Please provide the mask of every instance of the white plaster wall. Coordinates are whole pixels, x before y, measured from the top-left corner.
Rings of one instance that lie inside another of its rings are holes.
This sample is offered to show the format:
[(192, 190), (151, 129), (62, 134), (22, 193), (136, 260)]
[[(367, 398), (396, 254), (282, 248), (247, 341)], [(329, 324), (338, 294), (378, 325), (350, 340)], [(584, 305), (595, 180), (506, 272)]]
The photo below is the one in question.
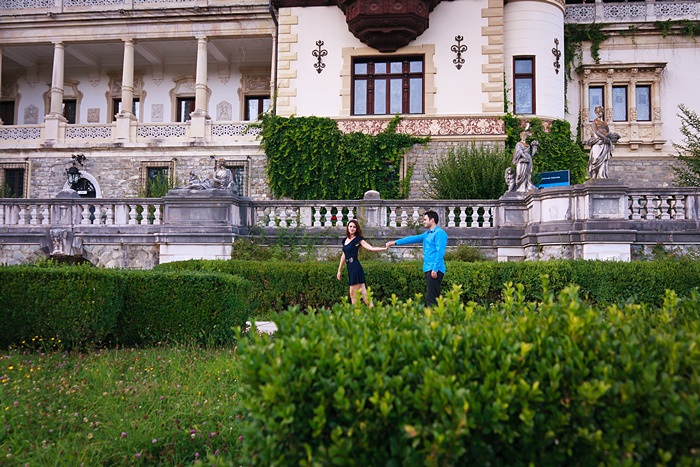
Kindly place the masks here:
[[(435, 101), (436, 112), (440, 115), (482, 114), (482, 104), (488, 100), (487, 94), (482, 92), (482, 84), (488, 80), (482, 72), (482, 65), (487, 63), (487, 59), (482, 53), (482, 47), (488, 46), (488, 38), (482, 35), (482, 28), (488, 25), (487, 18), (482, 18), (481, 9), (488, 7), (488, 1), (456, 0), (451, 2), (441, 2), (430, 15), (430, 27), (412, 44), (435, 44), (435, 65), (437, 72), (435, 78), (435, 86), (437, 90)], [(457, 56), (451, 49), (452, 45), (456, 45), (455, 36), (463, 36), (462, 44), (469, 48), (461, 57), (466, 61), (459, 71), (452, 62)]]
[[(646, 154), (638, 154), (638, 156), (666, 156), (677, 153), (672, 144), (683, 142), (678, 105), (682, 104), (700, 114), (700, 94), (696, 91), (698, 87), (698, 74), (700, 70), (700, 49), (692, 39), (685, 37), (669, 37), (665, 40), (659, 36), (657, 40), (647, 41), (641, 38), (633, 42), (628, 38), (612, 38), (605, 42), (600, 52), (600, 64), (651, 63), (668, 63), (661, 77), (660, 102), (663, 139), (667, 140), (661, 150)], [(567, 117), (575, 131), (580, 111), (580, 87), (577, 75), (572, 72), (573, 81), (568, 84), (567, 96), (569, 113)], [(593, 64), (589, 49), (584, 49), (583, 54), (584, 63)], [(610, 123), (611, 128), (614, 132), (614, 123)]]
[[(504, 24), (505, 62), (509, 104), (509, 110), (512, 111), (513, 95), (513, 56), (535, 55), (535, 78), (536, 116), (546, 118), (564, 118), (564, 67), (563, 12), (561, 8), (553, 4), (542, 1), (515, 1), (505, 5)], [(553, 63), (556, 60), (551, 50), (555, 47), (554, 38), (559, 39), (559, 49), (562, 53), (560, 60), (561, 68), (557, 75)]]
[[(482, 91), (482, 83), (487, 79), (482, 73), (482, 64), (486, 63), (486, 59), (481, 53), (483, 45), (487, 45), (487, 38), (482, 37), (482, 27), (487, 26), (487, 20), (481, 17), (481, 9), (487, 7), (487, 1), (457, 0), (440, 3), (431, 14), (429, 28), (407, 46), (435, 45), (434, 64), (436, 68), (435, 85), (436, 89), (435, 102), (436, 114), (443, 115), (482, 114), (482, 103), (488, 98)], [(341, 113), (341, 69), (343, 65), (342, 49), (347, 47), (368, 48), (350, 33), (343, 12), (336, 6), (331, 7), (293, 8), (291, 13), (299, 19), (294, 31), (298, 34), (296, 72), (297, 80), (296, 113), (300, 115), (337, 116)], [(464, 66), (458, 71), (452, 61), (456, 56), (451, 50), (456, 35), (464, 36), (462, 43), (469, 48), (462, 56), (465, 60)], [(322, 60), (326, 66), (320, 74), (313, 66), (318, 61), (312, 54), (318, 40), (322, 40), (328, 53)], [(401, 48), (394, 54), (402, 54)]]
[[(305, 116), (339, 116), (341, 109), (341, 97), (340, 92), (342, 85), (340, 73), (343, 65), (342, 49), (346, 47), (367, 47), (349, 32), (342, 10), (338, 6), (320, 7), (293, 8), (291, 13), (299, 18), (296, 30), (298, 37), (297, 47), (296, 78), (297, 93), (296, 104), (297, 114)], [(317, 50), (316, 42), (320, 40), (324, 42), (323, 48), (329, 52), (322, 60), (326, 67), (319, 74), (314, 67), (318, 59), (312, 56), (312, 51)]]

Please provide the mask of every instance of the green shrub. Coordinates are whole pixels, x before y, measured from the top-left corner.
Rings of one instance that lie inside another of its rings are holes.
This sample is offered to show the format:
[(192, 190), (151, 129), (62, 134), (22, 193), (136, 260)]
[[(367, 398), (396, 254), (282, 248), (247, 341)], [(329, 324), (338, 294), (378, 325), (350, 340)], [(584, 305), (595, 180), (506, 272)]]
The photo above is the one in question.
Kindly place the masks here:
[(0, 339), (0, 347), (6, 347), (11, 344), (30, 343), (53, 338), (67, 347), (79, 347), (89, 344), (102, 344), (113, 336), (119, 314), (123, 307), (122, 285), (119, 272), (82, 266), (63, 267), (46, 265), (41, 267), (27, 266), (0, 266)]
[[(443, 283), (443, 290), (450, 290), (455, 284), (463, 288), (462, 300), (489, 303), (500, 301), (503, 285), (509, 282), (522, 284), (527, 300), (541, 300), (541, 276), (548, 275), (551, 289), (558, 293), (571, 283), (578, 286), (586, 299), (599, 304), (623, 303), (631, 300), (658, 305), (662, 303), (666, 289), (674, 290), (679, 296), (687, 296), (693, 288), (700, 287), (700, 261), (683, 260), (671, 261), (626, 262), (562, 260), (541, 262), (471, 262), (451, 261), (447, 263), (447, 271)], [(308, 307), (331, 307), (348, 294), (347, 278), (345, 271), (341, 281), (336, 280), (337, 262), (318, 262), (296, 263), (225, 260), (193, 260), (157, 265), (156, 270), (189, 270), (219, 272), (241, 276), (254, 283), (250, 308), (257, 313), (280, 312), (294, 306), (304, 310)], [(420, 261), (389, 262), (385, 261), (363, 261), (367, 285), (373, 292), (375, 299), (388, 302), (394, 294), (401, 300), (407, 300), (425, 292), (425, 280)]]
[(446, 252), (445, 257), (445, 261), (453, 261), (470, 262), (485, 261), (486, 257), (479, 247), (468, 244), (462, 244), (450, 251)]
[(427, 170), (427, 181), (426, 196), (432, 199), (496, 199), (503, 195), (507, 188), (504, 177), (504, 172), (511, 164), (512, 154), (500, 149), (473, 143), (448, 149), (448, 153), (429, 166)]
[(252, 464), (273, 465), (660, 465), (697, 465), (700, 423), (700, 352), (699, 341), (700, 295), (681, 300), (669, 292), (661, 308), (630, 304), (602, 309), (586, 305), (577, 295), (576, 288), (567, 288), (556, 298), (545, 290), (542, 303), (527, 302), (521, 287), (508, 287), (503, 302), (490, 307), (463, 303), (455, 290), (435, 308), (425, 309), (417, 303), (396, 301), (370, 309), (345, 303), (307, 315), (283, 314), (274, 337), (252, 335), (241, 343), (241, 412), (244, 418), (243, 459)]
[(179, 343), (194, 341), (209, 344), (221, 344), (233, 342), (236, 328), (244, 327), (249, 311), (249, 296), (252, 290), (252, 283), (239, 277), (220, 274), (188, 272), (123, 271), (124, 289), (124, 310), (119, 316), (117, 332), (117, 340), (124, 344), (151, 344), (165, 341)]
[(0, 336), (0, 347), (22, 344), (39, 346), (41, 342), (52, 341), (64, 348), (82, 348), (108, 344), (146, 344), (165, 341), (198, 341), (206, 344), (232, 342), (235, 336), (232, 328), (244, 326), (249, 310), (252, 284), (244, 279), (223, 274), (189, 272), (135, 271), (114, 270), (80, 266), (69, 267), (45, 264), (40, 266), (4, 266), (0, 267)]

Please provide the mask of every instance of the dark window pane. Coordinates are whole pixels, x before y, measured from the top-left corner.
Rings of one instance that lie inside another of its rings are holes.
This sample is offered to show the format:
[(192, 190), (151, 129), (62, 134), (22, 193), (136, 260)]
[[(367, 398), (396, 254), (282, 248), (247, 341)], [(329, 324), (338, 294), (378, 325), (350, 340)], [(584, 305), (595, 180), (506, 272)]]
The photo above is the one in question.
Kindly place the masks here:
[(650, 86), (636, 86), (636, 99), (637, 117), (637, 121), (650, 121), (651, 117)]
[(20, 198), (24, 197), (24, 187), (25, 169), (21, 168), (4, 169), (5, 181), (5, 185), (2, 193), (0, 193), (0, 197)]
[(616, 86), (612, 88), (613, 108), (613, 121), (627, 121), (627, 87)]
[(62, 112), (63, 116), (67, 119), (67, 123), (71, 124), (75, 124), (77, 120), (76, 121), (77, 104), (76, 100), (72, 100), (64, 100), (62, 104)]
[(190, 114), (194, 111), (195, 105), (195, 99), (192, 97), (185, 98), (178, 98), (178, 112), (176, 120), (178, 122), (186, 122), (191, 120)]
[(0, 120), (6, 125), (14, 125), (15, 123), (14, 119), (15, 109), (15, 101), (0, 101)]
[(160, 197), (165, 195), (169, 188), (169, 169), (166, 167), (149, 167), (147, 170), (148, 176), (146, 197)]

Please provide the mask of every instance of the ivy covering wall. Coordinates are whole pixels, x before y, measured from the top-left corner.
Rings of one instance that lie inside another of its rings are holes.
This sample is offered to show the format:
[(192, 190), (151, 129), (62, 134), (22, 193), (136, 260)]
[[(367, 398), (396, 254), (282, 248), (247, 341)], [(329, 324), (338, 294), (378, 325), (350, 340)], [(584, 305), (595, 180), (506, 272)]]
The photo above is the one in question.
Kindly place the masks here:
[(343, 134), (333, 119), (317, 117), (283, 117), (267, 115), (262, 118), (262, 144), (268, 159), (267, 173), (273, 196), (295, 199), (361, 199), (367, 190), (378, 190), (384, 199), (401, 199), (407, 197), (412, 169), (407, 167), (406, 177), (401, 178), (401, 167), (403, 156), (414, 144), (427, 142), (427, 138), (420, 138), (395, 132), (400, 119), (397, 115), (385, 130), (375, 136), (359, 133)]

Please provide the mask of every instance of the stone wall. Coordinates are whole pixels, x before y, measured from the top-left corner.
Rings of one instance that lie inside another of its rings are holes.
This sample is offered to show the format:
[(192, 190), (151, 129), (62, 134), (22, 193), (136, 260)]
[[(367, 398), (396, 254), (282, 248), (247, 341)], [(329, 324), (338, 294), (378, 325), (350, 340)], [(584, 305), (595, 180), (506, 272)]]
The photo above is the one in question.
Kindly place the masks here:
[(672, 168), (676, 160), (670, 157), (648, 158), (646, 157), (642, 158), (624, 157), (616, 158), (613, 152), (613, 156), (610, 160), (609, 167), (609, 178), (619, 180), (623, 184), (630, 187), (640, 187), (644, 186), (663, 187), (670, 187), (675, 186), (674, 181), (674, 173)]

